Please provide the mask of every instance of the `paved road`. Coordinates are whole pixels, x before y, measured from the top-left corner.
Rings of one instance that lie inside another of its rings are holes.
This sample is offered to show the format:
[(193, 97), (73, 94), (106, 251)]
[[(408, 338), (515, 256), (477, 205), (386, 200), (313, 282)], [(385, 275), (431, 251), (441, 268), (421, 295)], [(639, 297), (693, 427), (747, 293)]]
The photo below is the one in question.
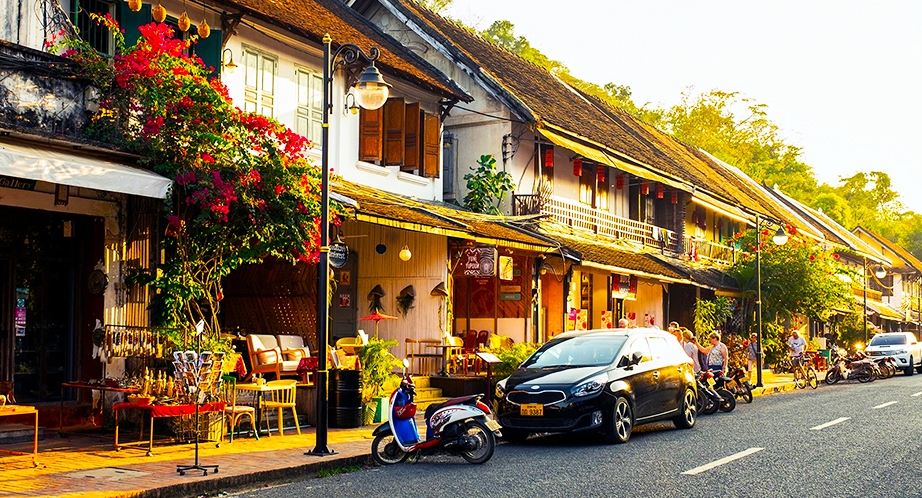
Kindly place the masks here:
[(688, 497), (787, 497), (922, 496), (922, 376), (900, 376), (863, 385), (852, 382), (756, 398), (753, 404), (740, 404), (734, 412), (701, 417), (695, 428), (687, 431), (675, 430), (670, 423), (639, 427), (627, 445), (611, 446), (598, 443), (592, 437), (550, 436), (531, 439), (524, 445), (501, 444), (489, 463), (474, 467), (458, 457), (425, 457), (420, 463), (368, 468), (327, 478), (300, 480), (251, 491), (237, 492), (233, 495), (266, 498), (300, 496), (392, 496), (396, 497), (495, 496), (540, 497), (573, 496)]

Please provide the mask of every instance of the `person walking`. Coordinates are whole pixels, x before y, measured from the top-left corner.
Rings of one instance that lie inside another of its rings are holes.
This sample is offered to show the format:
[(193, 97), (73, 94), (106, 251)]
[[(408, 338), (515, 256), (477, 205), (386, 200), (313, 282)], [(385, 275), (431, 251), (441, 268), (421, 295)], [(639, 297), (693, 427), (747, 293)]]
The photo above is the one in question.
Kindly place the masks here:
[(758, 366), (758, 356), (760, 353), (759, 348), (758, 337), (756, 333), (752, 333), (746, 346), (747, 360), (747, 378), (753, 383), (752, 373)]
[(668, 326), (668, 332), (673, 335), (677, 339), (680, 344), (683, 343), (683, 336), (680, 325), (675, 321), (671, 321)]
[(682, 344), (685, 352), (693, 360), (693, 370), (696, 376), (701, 370), (700, 363), (698, 357), (698, 350), (693, 333), (687, 329), (682, 330), (683, 339)]
[(716, 331), (712, 331), (709, 335), (710, 346), (706, 347), (697, 344), (698, 350), (707, 355), (707, 368), (712, 371), (715, 375), (726, 375), (727, 371), (729, 354), (727, 346), (720, 341), (720, 333)]

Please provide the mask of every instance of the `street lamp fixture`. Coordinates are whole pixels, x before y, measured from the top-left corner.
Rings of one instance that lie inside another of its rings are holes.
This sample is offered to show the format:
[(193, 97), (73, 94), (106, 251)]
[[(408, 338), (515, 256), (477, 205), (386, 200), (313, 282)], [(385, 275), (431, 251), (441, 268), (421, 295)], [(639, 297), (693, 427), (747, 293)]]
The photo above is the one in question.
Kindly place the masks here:
[[(864, 257), (864, 262), (863, 269), (864, 267), (863, 279), (864, 283), (863, 288), (863, 326), (865, 338), (865, 344), (868, 343), (868, 307), (867, 301), (868, 281), (869, 277), (868, 268), (867, 257)], [(882, 279), (887, 276), (887, 271), (879, 263), (874, 269), (873, 274), (878, 280)]]
[(378, 47), (371, 47), (367, 54), (358, 46), (350, 43), (341, 45), (333, 52), (332, 47), (332, 37), (326, 33), (323, 38), (324, 49), (323, 56), (324, 83), (323, 88), (323, 110), (321, 156), (321, 210), (317, 305), (318, 364), (317, 377), (317, 422), (315, 448), (305, 455), (322, 456), (335, 454), (327, 445), (328, 435), (328, 383), (327, 354), (329, 334), (329, 275), (330, 271), (329, 258), (329, 210), (329, 117), (332, 113), (333, 107), (331, 99), (333, 88), (333, 76), (337, 69), (348, 67), (364, 61), (369, 64), (361, 76), (353, 89), (355, 101), (359, 106), (372, 110), (379, 108), (386, 102), (389, 94), (389, 87), (373, 63), (379, 56)]
[[(757, 378), (756, 387), (763, 387), (762, 378), (762, 362), (763, 358), (762, 337), (762, 311), (761, 288), (761, 230), (760, 217), (757, 213), (756, 218), (756, 278), (757, 296), (756, 300), (757, 320), (757, 338), (758, 348), (756, 361), (757, 373)], [(773, 242), (779, 246), (786, 244), (788, 240), (788, 236), (783, 226), (779, 226), (779, 228), (772, 238)]]

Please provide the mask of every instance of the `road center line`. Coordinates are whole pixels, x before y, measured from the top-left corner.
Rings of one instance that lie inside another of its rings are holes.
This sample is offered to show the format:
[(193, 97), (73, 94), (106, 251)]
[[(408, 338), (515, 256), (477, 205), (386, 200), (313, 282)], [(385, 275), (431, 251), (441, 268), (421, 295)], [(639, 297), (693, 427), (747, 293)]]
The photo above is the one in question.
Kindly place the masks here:
[(892, 401), (890, 402), (884, 403), (873, 407), (873, 409), (878, 409), (882, 408), (899, 403), (896, 401)]
[(814, 430), (818, 431), (826, 428), (846, 421), (850, 419), (850, 417), (841, 417), (826, 423), (810, 428), (810, 430)]
[(683, 475), (696, 475), (717, 467), (728, 463), (763, 450), (765, 448), (754, 447), (712, 462), (681, 473)]
[(913, 397), (917, 397), (921, 395), (922, 395), (922, 391), (916, 393), (911, 395)]

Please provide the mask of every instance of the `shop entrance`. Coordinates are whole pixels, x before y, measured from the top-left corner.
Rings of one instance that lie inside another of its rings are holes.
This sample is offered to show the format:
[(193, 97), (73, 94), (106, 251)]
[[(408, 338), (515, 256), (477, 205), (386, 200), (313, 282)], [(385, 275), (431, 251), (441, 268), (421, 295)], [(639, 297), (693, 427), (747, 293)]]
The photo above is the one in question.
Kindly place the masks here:
[(79, 267), (81, 246), (76, 235), (92, 233), (91, 218), (39, 211), (0, 207), (0, 368), (0, 380), (13, 380), (15, 397), (19, 404), (61, 400), (61, 382), (74, 378), (75, 364), (76, 284)]

